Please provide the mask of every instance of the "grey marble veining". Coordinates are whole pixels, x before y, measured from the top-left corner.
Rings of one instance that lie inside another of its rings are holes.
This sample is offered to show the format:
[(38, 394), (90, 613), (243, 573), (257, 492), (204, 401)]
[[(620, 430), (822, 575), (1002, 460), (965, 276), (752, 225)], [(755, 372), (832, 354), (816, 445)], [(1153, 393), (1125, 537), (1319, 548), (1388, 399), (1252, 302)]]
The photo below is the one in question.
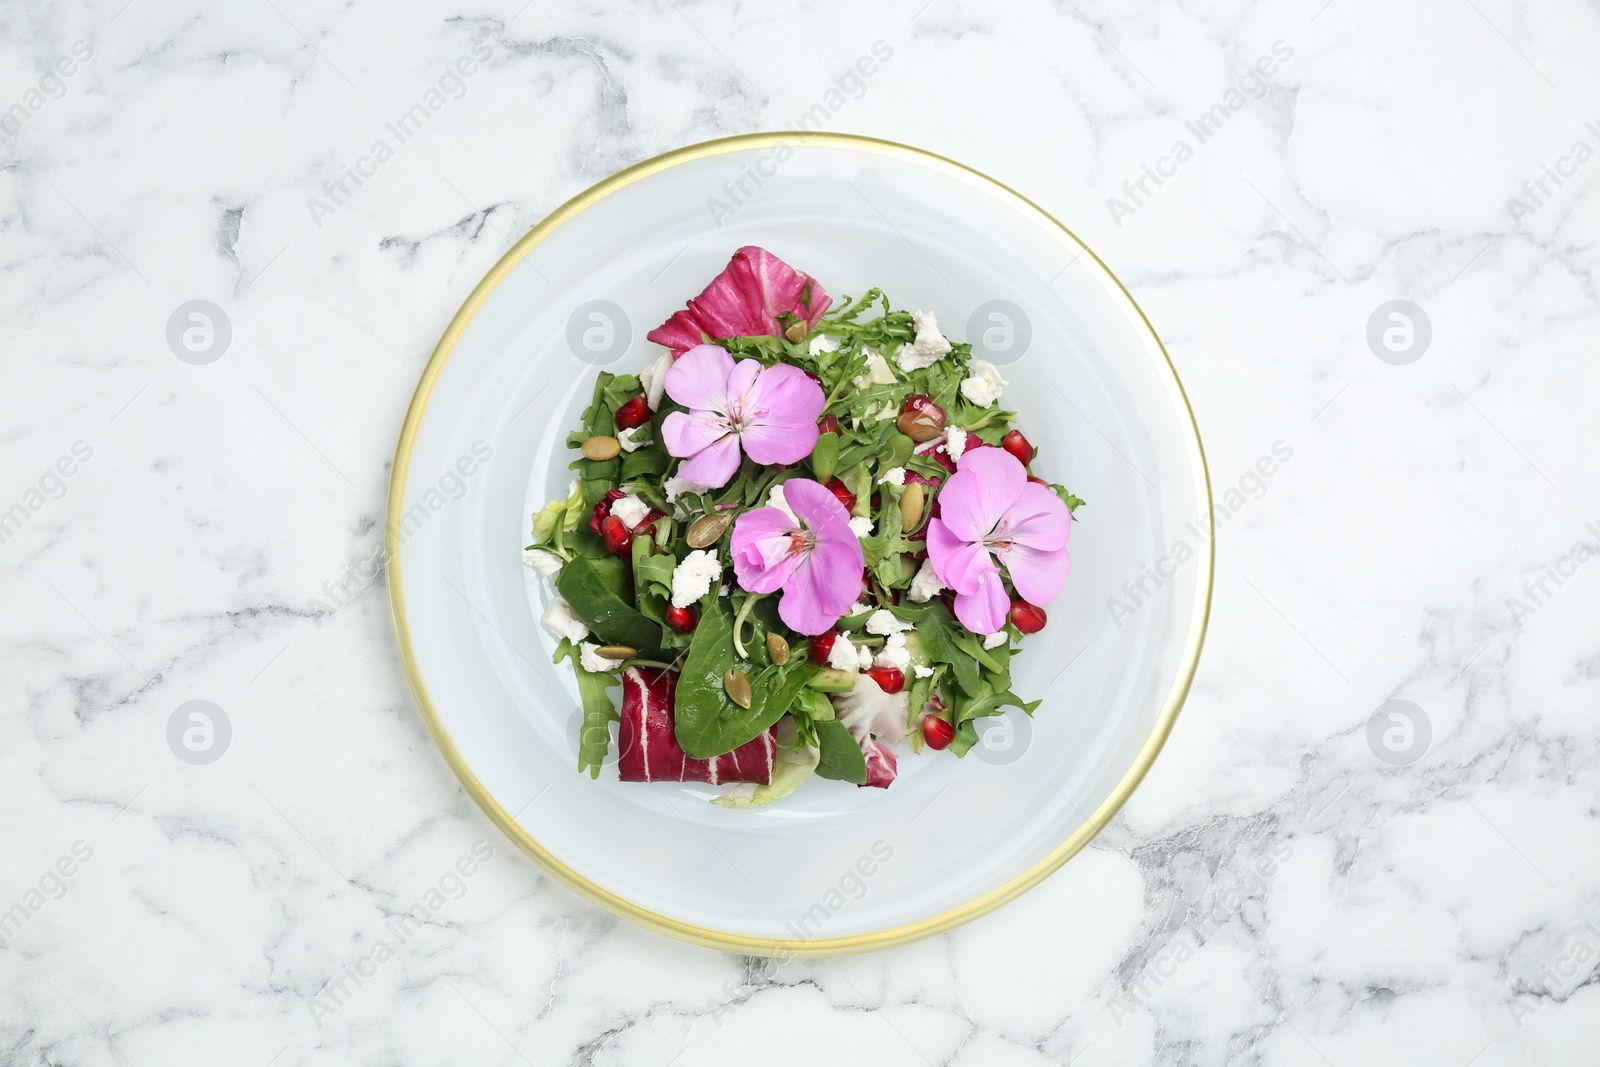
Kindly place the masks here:
[[(1592, 1063), (1600, 1036), (1599, 589), (1600, 475), (1596, 471), (1600, 98), (1593, 72), (1600, 18), (1591, 4), (1455, 0), (1120, 5), (1066, 2), (719, 5), (702, 2), (458, 5), (287, 2), (50, 4), (27, 0), (0, 11), (0, 605), (0, 1063), (24, 1065), (649, 1064), (1415, 1064), (1448, 1067)], [(622, 166), (689, 141), (789, 125), (822, 103), (832, 128), (899, 139), (963, 160), (1018, 188), (1068, 223), (1129, 283), (1171, 349), (1199, 416), (1221, 509), (1212, 631), (1190, 701), (1153, 773), (1094, 846), (1017, 903), (949, 935), (868, 957), (779, 963), (709, 953), (645, 933), (578, 900), (513, 849), (460, 793), (403, 686), (380, 580), (334, 589), (378, 549), (389, 459), (405, 404), (440, 329), (507, 244), (564, 199)], [(168, 722), (190, 700), (220, 707), (230, 729), (225, 760), (178, 759)], [(219, 360), (174, 358), (194, 300), (221, 307), (232, 334)], [(1387, 302), (1420, 307), (1431, 337), (1415, 362), (1380, 360)], [(837, 79), (879, 40), (893, 57), (849, 92)]]

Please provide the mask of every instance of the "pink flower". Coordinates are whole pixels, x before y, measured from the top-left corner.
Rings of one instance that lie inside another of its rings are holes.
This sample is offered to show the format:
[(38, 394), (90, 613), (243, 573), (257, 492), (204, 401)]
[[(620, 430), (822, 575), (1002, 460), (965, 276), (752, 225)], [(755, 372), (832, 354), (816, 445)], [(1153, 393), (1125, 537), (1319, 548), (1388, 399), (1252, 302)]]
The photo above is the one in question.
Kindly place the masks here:
[(832, 302), (815, 279), (795, 270), (763, 248), (747, 246), (737, 250), (726, 268), (686, 307), (647, 335), (648, 339), (672, 349), (675, 359), (707, 337), (714, 339), (745, 336), (778, 336), (785, 332), (782, 315), (805, 321), (808, 330), (815, 326)]
[(1025, 468), (1012, 454), (996, 447), (967, 451), (937, 497), (941, 513), (929, 523), (927, 542), (930, 561), (941, 582), (955, 591), (955, 614), (968, 629), (981, 635), (999, 631), (1005, 623), (1010, 603), (999, 569), (1003, 564), (1019, 597), (1040, 606), (1058, 594), (1071, 568), (1067, 544), (1071, 526), (1070, 512), (1049, 487), (1028, 481)]
[(671, 412), (662, 423), (662, 438), (670, 455), (689, 458), (677, 475), (707, 488), (725, 486), (739, 468), (741, 451), (759, 464), (795, 463), (812, 453), (819, 435), (816, 424), (826, 401), (820, 386), (797, 367), (781, 363), (767, 368), (753, 358), (736, 362), (724, 349), (714, 345), (696, 345), (675, 362), (665, 375), (664, 392), (690, 412)]
[(849, 526), (849, 514), (832, 492), (814, 480), (796, 478), (783, 483), (783, 495), (795, 518), (774, 506), (747, 511), (736, 519), (730, 543), (735, 574), (742, 588), (753, 593), (769, 593), (780, 588), (784, 592), (778, 606), (780, 619), (797, 631), (810, 637), (825, 632), (850, 611), (863, 586), (864, 558), (860, 542)]

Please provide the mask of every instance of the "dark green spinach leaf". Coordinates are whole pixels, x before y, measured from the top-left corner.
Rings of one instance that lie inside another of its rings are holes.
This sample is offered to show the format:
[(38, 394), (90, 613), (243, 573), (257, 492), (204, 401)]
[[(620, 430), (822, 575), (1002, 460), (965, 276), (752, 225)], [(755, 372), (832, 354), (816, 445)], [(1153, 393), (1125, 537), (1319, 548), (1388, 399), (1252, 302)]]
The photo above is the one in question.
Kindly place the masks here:
[(753, 698), (750, 709), (740, 707), (729, 699), (724, 687), (725, 672), (739, 664), (733, 644), (733, 618), (713, 590), (701, 603), (701, 616), (692, 638), (677, 686), (674, 712), (676, 737), (681, 748), (692, 758), (709, 759), (733, 750), (770, 728), (790, 707), (818, 668), (798, 656), (783, 666), (772, 665), (759, 669), (749, 677)]
[(577, 556), (563, 567), (557, 582), (557, 590), (578, 617), (603, 643), (629, 645), (648, 657), (660, 651), (661, 629), (632, 606), (627, 588), (628, 581), (627, 566), (620, 557), (608, 555), (600, 558)]
[(867, 771), (864, 753), (846, 727), (836, 719), (815, 723), (821, 756), (816, 772), (820, 777), (851, 782), (860, 786), (866, 782)]

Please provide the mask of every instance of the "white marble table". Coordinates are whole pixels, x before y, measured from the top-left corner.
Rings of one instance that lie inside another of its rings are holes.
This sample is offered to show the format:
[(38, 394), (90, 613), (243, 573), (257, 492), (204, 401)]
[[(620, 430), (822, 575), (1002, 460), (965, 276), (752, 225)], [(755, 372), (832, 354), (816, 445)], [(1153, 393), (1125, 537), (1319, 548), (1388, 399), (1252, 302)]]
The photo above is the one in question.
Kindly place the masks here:
[[(923, 1), (881, 4), (503, 3), (115, 0), (92, 7), (21, 0), (0, 13), (0, 354), (0, 560), (0, 925), (0, 1063), (21, 1065), (658, 1064), (1413, 1064), (1445, 1067), (1593, 1063), (1600, 1034), (1600, 828), (1596, 824), (1600, 518), (1596, 359), (1600, 15), (1592, 4), (1457, 0), (1164, 4)], [(789, 126), (821, 103), (831, 128), (901, 139), (968, 162), (1031, 195), (1081, 233), (1133, 289), (1169, 345), (1200, 416), (1223, 518), (1211, 635), (1189, 705), (1145, 786), (1093, 846), (1021, 901), (946, 937), (866, 957), (769, 965), (676, 944), (609, 917), (550, 881), (467, 802), (424, 730), (399, 673), (381, 581), (335, 604), (325, 591), (378, 550), (389, 455), (415, 378), (449, 315), (510, 240), (579, 189), (626, 164), (695, 139)], [(232, 727), (224, 760), (202, 767), (174, 758), (168, 721), (189, 700), (213, 701)], [(175, 359), (168, 320), (195, 299), (221, 307), (232, 332), (219, 359)], [(402, 941), (385, 922), (443, 885), (431, 923)], [(1409, 351), (1382, 347), (1392, 300), (1411, 301)], [(879, 40), (893, 53), (870, 80), (835, 84)], [(388, 127), (421, 101), (425, 112), (401, 143)], [(1370, 721), (1392, 699), (1412, 718)]]

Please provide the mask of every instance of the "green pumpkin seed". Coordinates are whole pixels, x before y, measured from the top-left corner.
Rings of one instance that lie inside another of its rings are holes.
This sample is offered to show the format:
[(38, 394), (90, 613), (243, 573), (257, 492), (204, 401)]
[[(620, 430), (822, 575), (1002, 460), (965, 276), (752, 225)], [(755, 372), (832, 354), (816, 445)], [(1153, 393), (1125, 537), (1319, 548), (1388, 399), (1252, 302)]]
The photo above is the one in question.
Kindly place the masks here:
[(747, 709), (751, 707), (753, 694), (749, 680), (742, 672), (735, 668), (729, 668), (724, 675), (724, 688), (730, 700), (741, 708)]
[(692, 549), (702, 549), (707, 548), (719, 541), (732, 519), (732, 511), (712, 512), (695, 520), (689, 527), (686, 533), (686, 541)]
[(606, 461), (614, 458), (619, 454), (621, 446), (617, 438), (605, 435), (596, 435), (585, 440), (581, 447), (581, 452), (584, 457), (592, 461)]

